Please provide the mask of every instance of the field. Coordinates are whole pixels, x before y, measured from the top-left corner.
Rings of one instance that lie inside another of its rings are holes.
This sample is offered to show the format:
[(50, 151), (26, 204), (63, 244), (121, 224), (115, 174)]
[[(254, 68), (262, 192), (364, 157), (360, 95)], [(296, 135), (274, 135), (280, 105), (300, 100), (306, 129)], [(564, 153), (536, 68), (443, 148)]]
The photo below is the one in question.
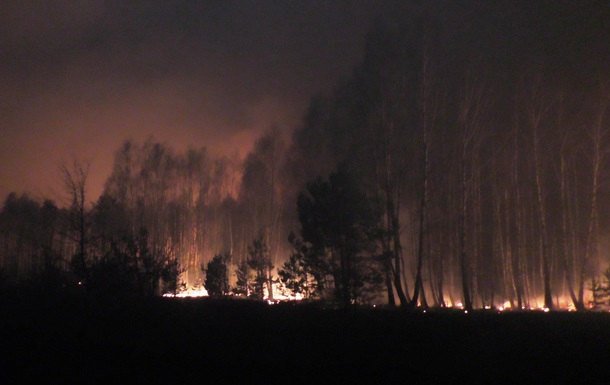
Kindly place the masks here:
[(35, 381), (52, 384), (85, 383), (118, 384), (219, 384), (271, 383), (294, 384), (460, 384), (464, 383), (511, 384), (608, 384), (610, 376), (610, 313), (514, 312), (476, 311), (467, 315), (460, 311), (438, 310), (411, 313), (386, 309), (356, 309), (349, 312), (312, 305), (270, 305), (242, 300), (180, 299), (158, 298), (141, 301), (94, 304), (72, 300), (31, 302), (2, 298), (0, 328), (0, 384)]

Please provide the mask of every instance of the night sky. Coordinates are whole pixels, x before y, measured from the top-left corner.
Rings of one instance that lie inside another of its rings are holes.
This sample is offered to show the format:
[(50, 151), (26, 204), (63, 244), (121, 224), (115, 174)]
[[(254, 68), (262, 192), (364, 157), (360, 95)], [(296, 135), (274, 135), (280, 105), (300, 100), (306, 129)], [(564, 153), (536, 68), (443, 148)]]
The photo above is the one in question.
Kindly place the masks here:
[(0, 141), (0, 196), (2, 200), (10, 192), (28, 192), (35, 198), (61, 199), (62, 191), (58, 168), (61, 163), (76, 158), (91, 162), (89, 182), (90, 201), (97, 199), (111, 170), (114, 152), (126, 138), (141, 142), (151, 137), (181, 151), (188, 146), (205, 146), (214, 153), (245, 155), (262, 131), (275, 124), (288, 132), (300, 123), (310, 97), (316, 93), (328, 93), (339, 80), (349, 76), (362, 57), (365, 33), (371, 23), (392, 14), (404, 6), (403, 2), (350, 1), (131, 1), (61, 0), (49, 2), (10, 0), (0, 3)]

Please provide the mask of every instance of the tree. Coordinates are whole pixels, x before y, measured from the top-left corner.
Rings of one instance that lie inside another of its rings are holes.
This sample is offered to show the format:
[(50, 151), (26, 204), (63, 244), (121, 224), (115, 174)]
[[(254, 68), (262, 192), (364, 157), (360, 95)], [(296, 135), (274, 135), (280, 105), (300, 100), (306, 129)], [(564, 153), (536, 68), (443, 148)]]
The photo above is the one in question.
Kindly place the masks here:
[(55, 274), (62, 256), (58, 243), (58, 224), (61, 213), (53, 201), (45, 200), (42, 205), (37, 201), (25, 194), (18, 196), (14, 193), (9, 193), (0, 212), (0, 268), (4, 268), (9, 278), (16, 282), (30, 279), (39, 274), (43, 275), (42, 279), (53, 278), (48, 274)]
[[(242, 210), (246, 216), (243, 220), (246, 233), (253, 238), (262, 235), (272, 262), (275, 266), (278, 259), (281, 242), (286, 240), (281, 235), (282, 205), (279, 178), (280, 165), (283, 161), (285, 151), (283, 138), (280, 129), (272, 125), (255, 143), (253, 151), (244, 160), (244, 169), (239, 196)], [(267, 274), (267, 286), (272, 287), (271, 275)], [(269, 297), (273, 300), (273, 292), (269, 291)]]
[(138, 249), (137, 250), (136, 259), (139, 275), (139, 279), (142, 290), (145, 295), (153, 295), (158, 294), (160, 281), (164, 274), (167, 267), (171, 265), (172, 259), (169, 252), (158, 245), (150, 242), (148, 230), (144, 227), (140, 228), (136, 241)]
[(70, 207), (68, 211), (67, 224), (67, 229), (73, 240), (75, 240), (78, 246), (76, 254), (72, 257), (72, 267), (75, 273), (82, 279), (86, 279), (87, 275), (87, 254), (89, 222), (89, 212), (87, 208), (87, 182), (90, 165), (90, 163), (73, 158), (71, 166), (65, 163), (60, 166), (60, 171), (66, 193), (69, 197)]
[[(474, 228), (473, 238), (476, 234), (476, 227), (470, 227), (468, 221), (471, 216), (476, 220), (476, 215), (469, 215), (469, 213), (480, 208), (475, 206), (475, 202), (471, 202), (476, 190), (481, 185), (476, 185), (475, 177), (479, 170), (478, 155), (482, 125), (481, 117), (484, 109), (485, 93), (485, 85), (467, 77), (460, 100), (458, 115), (458, 122), (460, 130), (460, 140), (458, 144), (460, 148), (460, 180), (459, 184), (460, 198), (460, 225), (459, 242), (460, 246), (459, 259), (462, 287), (462, 292), (464, 308), (469, 311), (473, 310), (472, 289), (472, 275), (471, 266), (475, 256), (470, 255), (468, 247), (468, 228)], [(476, 238), (472, 243), (476, 251)]]
[(282, 284), (296, 296), (301, 294), (305, 299), (319, 295), (319, 290), (324, 287), (322, 269), (317, 268), (316, 260), (315, 256), (311, 254), (308, 247), (291, 232), (289, 236), (289, 241), (293, 247), (293, 251), (288, 261), (286, 261), (278, 272), (279, 278)]
[(542, 151), (543, 137), (543, 121), (550, 108), (549, 95), (545, 94), (543, 86), (539, 77), (534, 77), (529, 85), (527, 96), (526, 117), (531, 133), (532, 145), (534, 162), (533, 166), (536, 189), (536, 195), (539, 213), (538, 218), (540, 229), (539, 250), (541, 257), (542, 273), (544, 296), (544, 306), (549, 309), (553, 308), (553, 302), (551, 284), (551, 274), (550, 269), (551, 249), (549, 239), (549, 226), (547, 216), (547, 194), (544, 190), (545, 185), (543, 184), (544, 163)]
[(147, 229), (143, 227), (135, 234), (129, 232), (125, 233), (118, 239), (112, 239), (110, 248), (98, 260), (92, 261), (89, 267), (89, 290), (97, 295), (102, 297), (131, 296), (151, 296), (160, 294), (161, 289), (160, 284), (164, 285), (163, 289), (174, 294), (177, 289), (177, 282), (182, 270), (177, 260), (168, 251), (151, 244)]
[(304, 242), (311, 244), (312, 252), (325, 259), (335, 287), (336, 295), (346, 309), (350, 304), (360, 301), (369, 284), (373, 283), (376, 278), (368, 268), (376, 263), (372, 257), (377, 253), (377, 233), (378, 213), (373, 207), (371, 199), (367, 198), (360, 189), (356, 180), (343, 165), (326, 180), (320, 177), (308, 184), (306, 192), (301, 193), (298, 198), (298, 212), (301, 225), (301, 236)]
[(421, 62), (419, 70), (419, 79), (417, 101), (417, 110), (418, 122), (421, 127), (423, 141), (422, 146), (423, 151), (421, 187), (421, 194), (419, 208), (419, 228), (417, 252), (417, 260), (416, 275), (414, 287), (414, 293), (410, 303), (411, 307), (417, 306), (420, 300), (423, 307), (427, 307), (427, 303), (425, 295), (422, 275), (425, 243), (428, 229), (428, 212), (430, 168), (430, 136), (431, 126), (434, 122), (436, 113), (436, 105), (432, 104), (430, 64), (428, 52), (428, 33), (427, 29), (428, 23), (428, 10), (425, 3), (420, 22), (421, 44), (420, 50)]
[[(590, 148), (591, 152), (591, 186), (589, 206), (588, 224), (586, 234), (585, 249), (582, 267), (579, 275), (578, 296), (574, 306), (580, 309), (584, 309), (584, 292), (585, 282), (587, 278), (592, 278), (591, 286), (595, 288), (595, 266), (597, 265), (600, 253), (600, 224), (599, 201), (602, 182), (601, 180), (605, 162), (610, 152), (608, 143), (610, 135), (610, 130), (607, 123), (607, 116), (610, 105), (610, 82), (600, 80), (595, 94), (598, 99), (595, 108), (594, 118), (590, 128), (587, 131), (591, 144)], [(605, 274), (608, 278), (608, 269)]]
[(235, 294), (240, 295), (249, 296), (252, 291), (252, 283), (251, 270), (249, 265), (247, 259), (243, 259), (237, 266), (236, 273), (236, 285), (233, 291)]
[(53, 201), (46, 199), (41, 206), (39, 216), (39, 225), (36, 231), (36, 244), (38, 249), (38, 253), (42, 258), (42, 266), (36, 266), (39, 270), (44, 286), (48, 288), (56, 288), (63, 284), (61, 276), (60, 263), (62, 259), (61, 251), (58, 246), (60, 239), (58, 239), (58, 228), (60, 220), (60, 211)]
[(274, 266), (272, 265), (269, 249), (265, 241), (263, 234), (261, 234), (253, 240), (252, 244), (248, 246), (248, 257), (247, 262), (249, 267), (254, 270), (254, 283), (252, 295), (256, 299), (262, 300), (264, 297), (264, 288), (267, 287), (269, 298), (273, 298), (272, 294), (273, 286), (272, 288), (273, 281), (271, 275)]
[[(167, 144), (156, 142), (151, 138), (141, 144), (126, 141), (115, 153), (114, 166), (98, 205), (106, 209), (119, 208), (126, 219), (122, 220), (112, 215), (101, 218), (107, 223), (118, 222), (118, 226), (133, 232), (143, 226), (148, 229), (150, 245), (169, 250), (174, 255), (179, 256), (179, 263), (186, 269), (182, 276), (188, 285), (204, 280), (201, 266), (207, 262), (206, 255), (213, 255), (219, 250), (229, 250), (231, 254), (245, 251), (245, 246), (251, 239), (250, 235), (236, 234), (235, 228), (242, 222), (233, 219), (238, 206), (233, 199), (237, 193), (235, 182), (238, 166), (236, 159), (212, 156), (205, 147), (189, 147), (183, 152), (176, 152)], [(234, 245), (243, 246), (243, 250), (233, 251)]]
[[(163, 285), (162, 289), (163, 293), (170, 293), (175, 295), (178, 290), (179, 286), (179, 278), (181, 274), (185, 271), (181, 266), (177, 258), (170, 258), (166, 259), (165, 263), (161, 272), (161, 278)], [(183, 281), (181, 285), (184, 285)]]
[(205, 275), (205, 281), (204, 285), (207, 291), (210, 296), (225, 296), (229, 291), (228, 269), (227, 264), (230, 259), (230, 255), (226, 254), (216, 254), (213, 259), (208, 262), (207, 267), (202, 266), (202, 269)]

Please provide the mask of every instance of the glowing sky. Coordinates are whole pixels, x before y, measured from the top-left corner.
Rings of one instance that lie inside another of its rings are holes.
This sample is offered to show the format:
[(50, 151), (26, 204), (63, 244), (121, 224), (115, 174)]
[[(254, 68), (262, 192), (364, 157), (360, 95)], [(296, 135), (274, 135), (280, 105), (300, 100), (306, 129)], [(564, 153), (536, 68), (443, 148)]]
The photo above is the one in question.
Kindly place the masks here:
[(260, 132), (274, 124), (288, 131), (298, 125), (310, 97), (317, 92), (328, 92), (339, 79), (347, 77), (362, 56), (364, 35), (371, 21), (393, 11), (400, 3), (324, 1), (144, 1), (60, 0), (47, 2), (31, 0), (8, 0), (0, 3), (0, 194), (2, 202), (9, 192), (28, 192), (35, 197), (49, 197), (56, 200), (61, 192), (58, 165), (74, 156), (90, 161), (90, 199), (96, 200), (111, 169), (113, 153), (128, 137), (141, 142), (150, 136), (179, 150), (189, 146), (205, 146), (217, 153), (246, 153)]
[[(188, 146), (205, 146), (213, 153), (245, 155), (261, 132), (274, 124), (287, 132), (299, 125), (311, 96), (317, 93), (328, 94), (339, 81), (348, 77), (363, 58), (365, 34), (373, 23), (390, 19), (403, 21), (411, 9), (405, 0), (309, 0), (303, 1), (233, 0), (129, 0), (2, 0), (0, 6), (0, 203), (9, 192), (28, 192), (35, 198), (49, 197), (57, 201), (62, 197), (58, 166), (74, 157), (91, 162), (89, 185), (91, 201), (97, 199), (111, 170), (113, 153), (126, 138), (141, 142), (152, 136), (181, 152)], [(570, 0), (497, 2), (441, 0), (434, 2), (439, 25), (451, 32), (459, 27), (478, 53), (494, 51), (497, 46), (509, 47), (500, 60), (512, 60), (518, 50), (548, 51), (548, 57), (572, 56), (564, 68), (587, 74), (586, 62), (607, 62), (609, 2), (596, 0), (574, 2)], [(530, 26), (511, 23), (520, 18), (529, 20)], [(462, 23), (465, 15), (473, 23)]]

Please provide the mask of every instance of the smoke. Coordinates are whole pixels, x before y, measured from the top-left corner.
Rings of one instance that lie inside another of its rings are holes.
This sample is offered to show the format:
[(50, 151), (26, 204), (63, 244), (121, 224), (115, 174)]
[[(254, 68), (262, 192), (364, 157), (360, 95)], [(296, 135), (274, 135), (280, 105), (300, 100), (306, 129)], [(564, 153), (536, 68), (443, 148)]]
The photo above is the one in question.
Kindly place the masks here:
[(297, 125), (311, 95), (331, 88), (337, 79), (347, 76), (360, 57), (362, 49), (361, 41), (373, 9), (382, 8), (373, 3), (351, 8), (340, 4), (308, 3), (297, 7), (268, 1), (245, 5), (241, 2), (217, 2), (195, 3), (190, 1), (137, 3), (117, 1), (58, 1), (50, 3), (23, 1), (0, 4), (0, 51), (4, 54), (0, 65), (3, 81), (0, 87), (0, 130), (3, 135), (0, 160), (4, 166), (0, 171), (0, 195), (4, 196), (11, 191), (29, 191), (37, 195), (52, 195), (56, 184), (56, 164), (73, 155), (91, 160), (90, 192), (93, 201), (97, 198), (110, 171), (113, 151), (126, 139), (143, 140), (151, 135), (178, 148), (190, 145), (205, 146), (214, 152), (244, 156), (264, 130), (275, 125), (288, 132)]

